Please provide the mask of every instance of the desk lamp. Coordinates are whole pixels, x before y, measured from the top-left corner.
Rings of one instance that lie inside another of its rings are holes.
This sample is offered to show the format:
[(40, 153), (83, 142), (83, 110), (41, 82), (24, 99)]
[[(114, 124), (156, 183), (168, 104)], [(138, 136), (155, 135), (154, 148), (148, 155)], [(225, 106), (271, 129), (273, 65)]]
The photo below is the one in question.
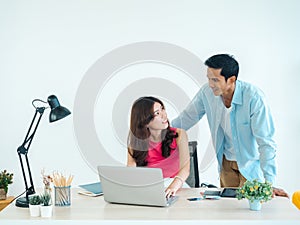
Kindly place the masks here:
[[(39, 99), (35, 99), (31, 102), (35, 109), (35, 113), (24, 141), (18, 148), (17, 150), (24, 180), (25, 186), (25, 191), (26, 197), (21, 197), (16, 200), (16, 206), (21, 207), (29, 207), (29, 195), (35, 194), (35, 191), (31, 172), (29, 164), (28, 155), (27, 157), (28, 151), (39, 124), (42, 116), (45, 110), (50, 107), (51, 109), (49, 117), (49, 122), (51, 123), (61, 119), (67, 116), (72, 113), (68, 109), (60, 105), (58, 100), (55, 95), (48, 96), (47, 102), (43, 101)], [(30, 186), (28, 186), (27, 178), (24, 167), (23, 161), (23, 157), (25, 158), (27, 167), (27, 173), (30, 182)], [(43, 104), (47, 104), (47, 107), (39, 107), (35, 106), (35, 102), (42, 102)]]

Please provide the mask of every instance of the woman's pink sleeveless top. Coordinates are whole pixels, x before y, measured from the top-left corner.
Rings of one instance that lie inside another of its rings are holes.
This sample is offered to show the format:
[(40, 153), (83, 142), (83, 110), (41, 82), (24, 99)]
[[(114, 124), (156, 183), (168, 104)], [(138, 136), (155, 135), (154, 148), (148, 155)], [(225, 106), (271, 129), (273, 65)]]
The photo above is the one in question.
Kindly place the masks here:
[(175, 150), (171, 150), (170, 156), (166, 158), (165, 159), (162, 155), (162, 142), (155, 142), (149, 141), (149, 144), (148, 155), (146, 159), (148, 163), (146, 167), (155, 168), (161, 168), (163, 173), (163, 178), (173, 177), (177, 175), (179, 171), (180, 164), (179, 157), (179, 153), (175, 137), (172, 142), (171, 147)]

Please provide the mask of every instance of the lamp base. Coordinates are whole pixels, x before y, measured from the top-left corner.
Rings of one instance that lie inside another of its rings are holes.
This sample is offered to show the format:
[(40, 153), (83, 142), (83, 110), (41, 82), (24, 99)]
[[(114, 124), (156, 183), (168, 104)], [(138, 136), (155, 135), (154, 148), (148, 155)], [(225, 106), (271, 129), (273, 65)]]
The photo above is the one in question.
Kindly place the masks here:
[(17, 199), (15, 204), (17, 207), (28, 208), (29, 208), (29, 202), (28, 202), (26, 197), (21, 197)]

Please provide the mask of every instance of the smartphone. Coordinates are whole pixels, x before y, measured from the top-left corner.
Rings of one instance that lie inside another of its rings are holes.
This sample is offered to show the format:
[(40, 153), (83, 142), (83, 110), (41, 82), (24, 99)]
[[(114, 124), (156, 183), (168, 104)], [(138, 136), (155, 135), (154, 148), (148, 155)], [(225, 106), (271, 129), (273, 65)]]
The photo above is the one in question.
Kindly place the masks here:
[(198, 201), (204, 199), (200, 197), (196, 197), (194, 198), (189, 198), (186, 200), (193, 201)]
[(204, 199), (213, 200), (217, 200), (221, 198), (221, 196), (215, 195), (208, 195), (204, 196), (206, 198)]

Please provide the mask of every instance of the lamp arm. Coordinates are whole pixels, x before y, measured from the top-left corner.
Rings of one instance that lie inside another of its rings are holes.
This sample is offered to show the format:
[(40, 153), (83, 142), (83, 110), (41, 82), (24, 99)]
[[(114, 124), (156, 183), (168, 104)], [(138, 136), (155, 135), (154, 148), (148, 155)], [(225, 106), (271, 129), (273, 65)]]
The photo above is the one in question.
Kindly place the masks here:
[[(45, 107), (37, 107), (33, 118), (23, 143), (18, 147), (17, 151), (19, 158), (19, 159), (21, 166), (22, 172), (26, 190), (25, 189), (26, 195), (26, 200), (28, 203), (29, 199), (28, 196), (35, 193), (35, 191), (31, 172), (28, 158), (27, 154), (32, 141), (45, 109)], [(22, 155), (24, 155), (26, 162), (27, 166), (27, 170), (30, 182), (30, 187), (28, 187), (27, 179), (22, 158)]]

